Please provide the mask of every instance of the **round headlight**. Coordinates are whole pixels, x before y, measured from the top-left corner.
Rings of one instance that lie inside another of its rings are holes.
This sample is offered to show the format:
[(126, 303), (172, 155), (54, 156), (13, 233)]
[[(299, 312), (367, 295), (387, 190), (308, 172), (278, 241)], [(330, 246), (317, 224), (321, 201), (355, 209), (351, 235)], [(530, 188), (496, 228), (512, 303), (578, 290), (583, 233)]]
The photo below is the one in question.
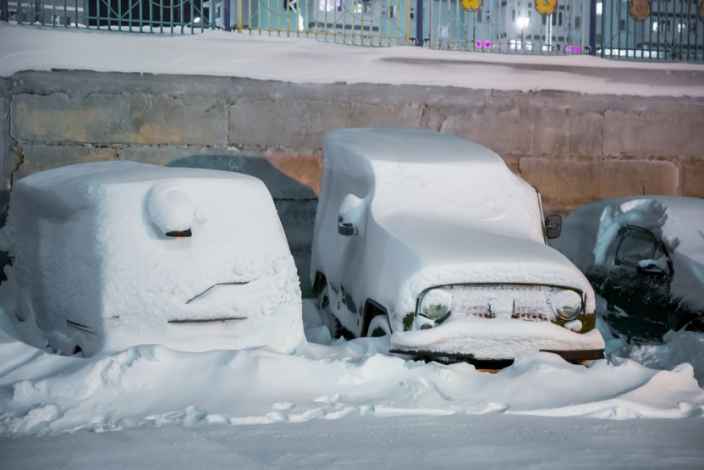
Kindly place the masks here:
[(582, 312), (582, 298), (577, 292), (570, 290), (562, 290), (552, 296), (552, 304), (558, 319), (565, 322), (574, 321)]
[(441, 322), (449, 316), (452, 308), (452, 294), (446, 290), (440, 289), (433, 289), (425, 294), (422, 300), (420, 311), (419, 313), (423, 316), (436, 322)]

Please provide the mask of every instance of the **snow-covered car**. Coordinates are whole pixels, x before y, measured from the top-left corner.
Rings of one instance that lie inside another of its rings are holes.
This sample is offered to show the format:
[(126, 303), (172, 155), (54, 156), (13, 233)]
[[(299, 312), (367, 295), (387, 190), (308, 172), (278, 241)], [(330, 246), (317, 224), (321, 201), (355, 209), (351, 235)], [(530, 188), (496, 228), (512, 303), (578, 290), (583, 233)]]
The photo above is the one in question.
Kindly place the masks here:
[(392, 351), (409, 356), (450, 362), (460, 360), (497, 366), (510, 363), (518, 354), (540, 351), (552, 351), (571, 361), (582, 362), (602, 357), (604, 342), (595, 325), (595, 294), (587, 279), (567, 258), (546, 244), (546, 234), (556, 235), (558, 218), (549, 218), (549, 228), (544, 225), (540, 193), (512, 172), (498, 155), (483, 146), (462, 139), (425, 130), (403, 129), (343, 129), (330, 132), (324, 139), (324, 170), (314, 232), (311, 274), (320, 309), (326, 312), (333, 332), (353, 336), (390, 335)]
[(604, 313), (610, 325), (622, 334), (633, 339), (645, 340), (660, 339), (667, 331), (683, 329), (704, 330), (704, 199), (697, 198), (654, 196), (636, 196), (603, 200), (579, 207), (565, 219), (562, 235), (551, 243), (584, 271), (598, 293), (607, 301), (607, 307)]
[(178, 350), (195, 351), (266, 346), (279, 351), (292, 351), (303, 339), (301, 296), (296, 269), (270, 193), (260, 180), (244, 174), (200, 169), (172, 168), (122, 161), (74, 165), (37, 173), (17, 181), (13, 191), (7, 231), (14, 266), (3, 289), (12, 291), (12, 302), (4, 306), (24, 341), (64, 354), (92, 355), (142, 344), (162, 344)]

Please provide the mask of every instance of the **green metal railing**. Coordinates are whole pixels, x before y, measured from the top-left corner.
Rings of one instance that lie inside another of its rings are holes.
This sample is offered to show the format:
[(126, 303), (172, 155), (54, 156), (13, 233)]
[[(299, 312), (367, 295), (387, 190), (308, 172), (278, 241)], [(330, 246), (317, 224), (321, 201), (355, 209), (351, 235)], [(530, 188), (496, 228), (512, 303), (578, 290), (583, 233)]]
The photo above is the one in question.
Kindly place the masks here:
[(606, 1), (598, 12), (597, 31), (597, 53), (603, 57), (624, 59), (704, 62), (704, 0), (651, 0), (641, 4), (641, 10), (634, 10), (629, 2)]
[(552, 14), (540, 15), (536, 3), (505, 0), (483, 0), (477, 9), (467, 6), (478, 2), (458, 0), (0, 0), (0, 20), (56, 27), (88, 28), (134, 32), (181, 34), (216, 29), (291, 37), (313, 37), (319, 40), (358, 46), (372, 47), (414, 44), (435, 49), (524, 54), (595, 54), (607, 58), (635, 60), (704, 62), (704, 0), (559, 0)]

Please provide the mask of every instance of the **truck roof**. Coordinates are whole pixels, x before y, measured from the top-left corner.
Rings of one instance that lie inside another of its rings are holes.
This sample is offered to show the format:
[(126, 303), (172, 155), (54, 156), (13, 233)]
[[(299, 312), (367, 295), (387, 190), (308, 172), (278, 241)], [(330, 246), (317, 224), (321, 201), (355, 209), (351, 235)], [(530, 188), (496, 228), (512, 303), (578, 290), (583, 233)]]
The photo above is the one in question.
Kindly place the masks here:
[[(478, 163), (485, 164), (505, 165), (501, 157), (486, 147), (461, 138), (424, 129), (362, 128), (354, 129), (340, 129), (328, 133), (325, 139), (325, 148), (339, 149), (348, 155), (352, 154), (370, 161), (387, 161), (411, 163), (432, 163), (436, 164), (465, 162), (474, 164)], [(336, 158), (340, 152), (328, 152), (326, 158)]]

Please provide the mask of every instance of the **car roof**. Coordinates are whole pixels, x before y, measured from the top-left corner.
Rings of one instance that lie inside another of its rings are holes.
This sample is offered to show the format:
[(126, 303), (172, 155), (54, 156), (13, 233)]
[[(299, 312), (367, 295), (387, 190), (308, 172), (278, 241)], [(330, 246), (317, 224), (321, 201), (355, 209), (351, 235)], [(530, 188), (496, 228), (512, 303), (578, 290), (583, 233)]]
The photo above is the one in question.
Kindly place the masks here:
[(505, 165), (501, 157), (489, 149), (479, 144), (454, 136), (423, 129), (365, 128), (340, 129), (327, 133), (325, 140), (325, 148), (334, 151), (326, 153), (326, 159), (345, 158), (342, 154), (351, 154), (371, 161), (386, 161), (404, 163), (431, 163), (435, 164), (450, 163), (486, 164)]

